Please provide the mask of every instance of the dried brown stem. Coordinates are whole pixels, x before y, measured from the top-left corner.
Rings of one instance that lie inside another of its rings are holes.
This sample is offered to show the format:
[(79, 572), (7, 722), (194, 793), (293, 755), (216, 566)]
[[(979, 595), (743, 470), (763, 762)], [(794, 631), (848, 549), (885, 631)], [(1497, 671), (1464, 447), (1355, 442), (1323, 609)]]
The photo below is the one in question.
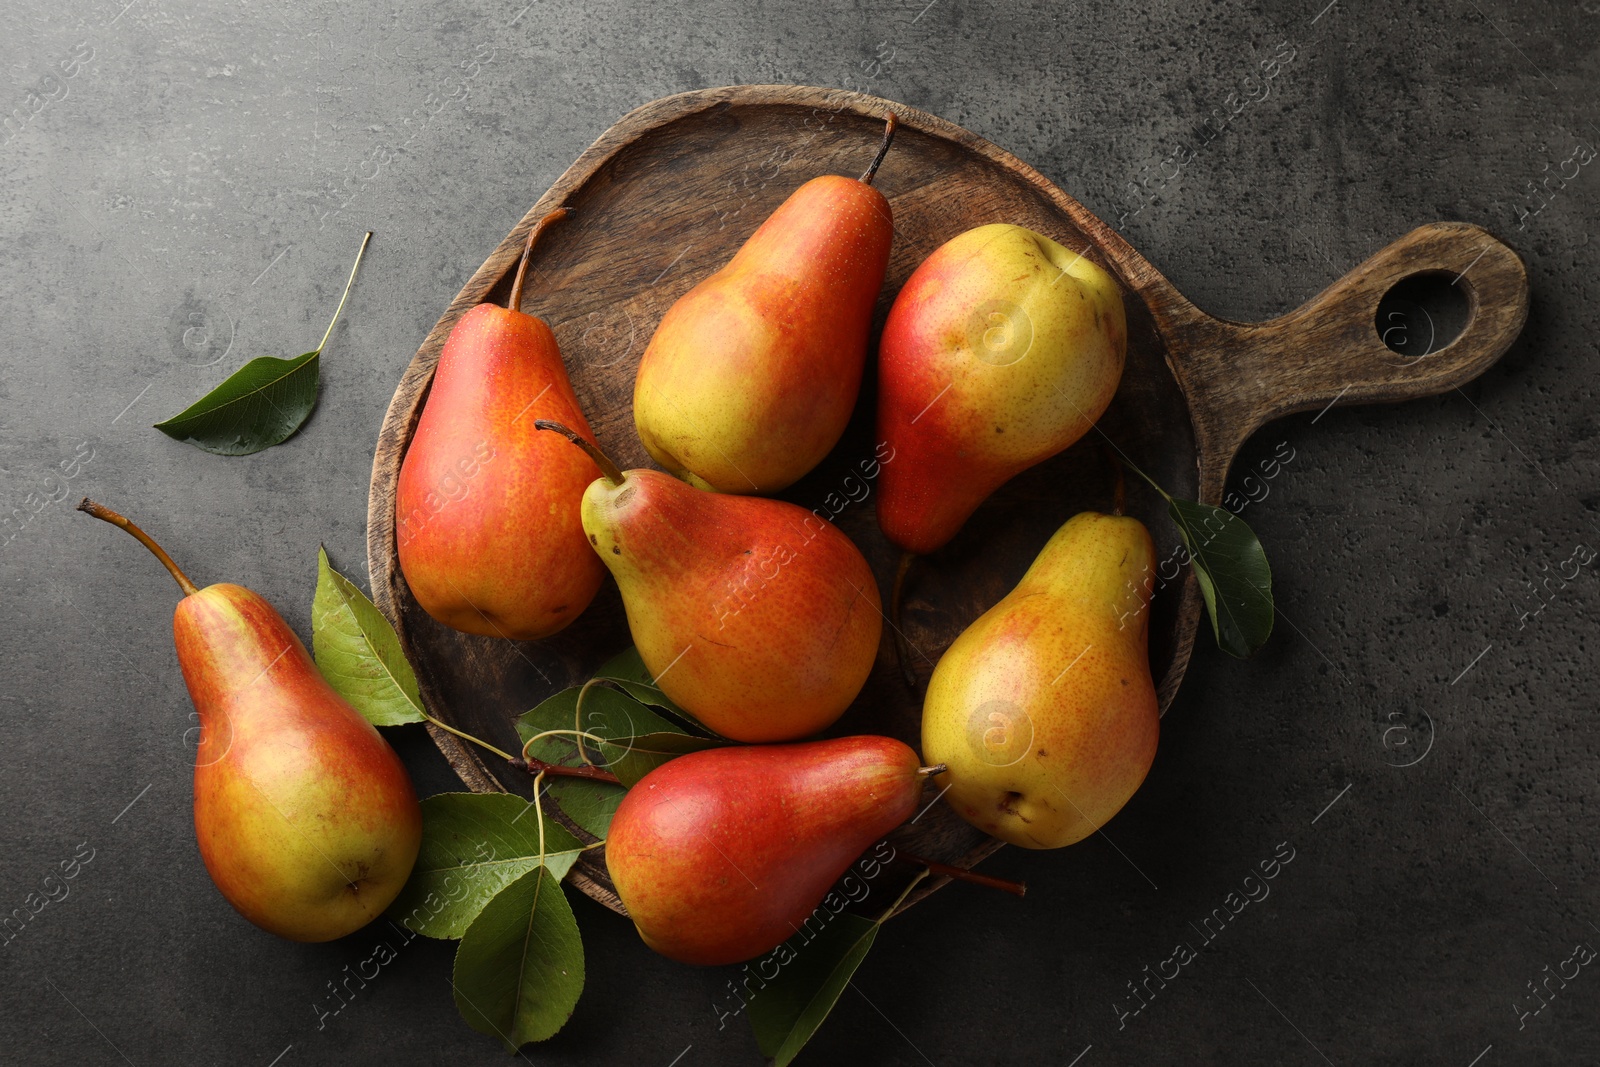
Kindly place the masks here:
[(908, 861), (926, 868), (934, 874), (948, 877), (953, 879), (1000, 890), (1021, 898), (1025, 896), (1026, 884), (977, 873), (968, 869), (942, 863), (921, 857), (901, 850), (898, 855)]
[(551, 775), (603, 781), (621, 785), (621, 780), (613, 773), (598, 767), (588, 765), (577, 767), (551, 763), (530, 755), (525, 759), (512, 759), (508, 761), (512, 768), (534, 774), (543, 773)]
[(530, 230), (514, 279), (507, 306), (511, 310), (520, 312), (525, 274), (532, 249), (547, 226), (552, 223), (568, 217), (572, 213), (569, 208), (561, 207), (549, 213), (536, 222)]
[(882, 140), (877, 153), (871, 164), (861, 176), (860, 181), (867, 184), (871, 184), (890, 147), (898, 126), (898, 120), (896, 115), (890, 111), (886, 118), (885, 128)]
[(1105, 449), (1105, 455), (1113, 473), (1112, 514), (1118, 516), (1123, 515), (1125, 511), (1126, 489), (1124, 467), (1115, 450), (1108, 445)]
[(544, 419), (536, 419), (534, 424), (537, 430), (548, 430), (562, 434), (586, 453), (600, 469), (604, 477), (614, 485), (620, 485), (625, 480), (625, 476), (615, 464), (594, 444), (575, 431), (557, 421)]
[(77, 509), (121, 528), (136, 538), (153, 553), (174, 578), (186, 596), (193, 595), (198, 591), (196, 587), (158, 543), (133, 522), (117, 512), (86, 497), (77, 505)]

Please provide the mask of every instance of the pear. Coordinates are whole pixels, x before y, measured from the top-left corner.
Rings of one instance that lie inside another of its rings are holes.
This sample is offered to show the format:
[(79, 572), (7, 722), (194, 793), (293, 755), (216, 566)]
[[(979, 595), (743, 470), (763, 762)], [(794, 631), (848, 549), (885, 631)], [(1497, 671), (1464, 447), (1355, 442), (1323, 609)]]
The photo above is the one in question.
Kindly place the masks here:
[(734, 740), (757, 742), (794, 740), (818, 732), (838, 719), (860, 690), (875, 662), (882, 626), (881, 601), (874, 576), (857, 547), (835, 527), (796, 505), (771, 499), (726, 495), (699, 489), (661, 472), (645, 469), (621, 472), (585, 438), (560, 424), (541, 420), (538, 426), (564, 434), (592, 455), (603, 473), (583, 492), (581, 514), (590, 544), (614, 576), (622, 596), (631, 634), (645, 666), (665, 694), (710, 729)]
[(229, 903), (253, 924), (294, 941), (326, 941), (349, 934), (379, 916), (407, 882), (421, 843), (421, 810), (404, 765), (376, 730), (329, 686), (293, 631), (266, 600), (242, 586), (223, 583), (198, 589), (147, 534), (118, 513), (86, 499), (78, 509), (124, 528), (154, 552), (185, 593), (173, 616), (178, 661), (202, 726), (194, 780), (194, 822), (201, 856), (212, 879)]
[(644, 941), (655, 951), (681, 962), (702, 965), (730, 964), (758, 956), (804, 930), (814, 935), (820, 920), (811, 918), (827, 892), (864, 850), (915, 813), (925, 772), (911, 748), (888, 737), (860, 736), (797, 744), (711, 749), (679, 757), (653, 770), (625, 794), (610, 824), (605, 857), (614, 885)]
[(1006, 480), (1076, 443), (1106, 408), (1118, 387), (1125, 360), (1127, 330), (1121, 294), (1113, 278), (1084, 256), (1024, 227), (993, 223), (964, 232), (938, 248), (915, 271), (898, 294), (885, 325), (879, 347), (878, 433), (892, 457), (880, 474), (877, 516), (885, 537), (909, 553), (926, 555), (947, 543), (982, 502)]
[(870, 184), (892, 138), (897, 120), (890, 114), (878, 156), (860, 179), (822, 175), (803, 184), (757, 229), (728, 264), (683, 295), (664, 315), (639, 364), (633, 400), (637, 433), (652, 457), (664, 468), (698, 486), (733, 493), (771, 493), (790, 485), (818, 464), (839, 440), (855, 407), (877, 298), (884, 279), (893, 232), (892, 213), (886, 198)]
[(923, 752), (929, 761), (949, 766), (938, 782), (951, 806), (971, 824), (1003, 841), (1029, 848), (1055, 848), (1082, 840), (1110, 819), (1137, 790), (1150, 768), (1157, 747), (1159, 711), (1148, 659), (1148, 609), (1155, 550), (1145, 526), (1131, 517), (1086, 512), (1069, 520), (1049, 541), (1014, 589), (966, 629), (942, 656), (930, 680), (923, 711)]
[(529, 232), (507, 308), (484, 302), (469, 310), (454, 326), (441, 353), (426, 402), (402, 465), (396, 489), (396, 539), (400, 567), (417, 602), (435, 619), (462, 632), (520, 640), (542, 639), (566, 627), (591, 603), (605, 572), (586, 546), (577, 507), (583, 488), (599, 473), (585, 455), (534, 429), (535, 419), (548, 416), (590, 432), (567, 375), (556, 340), (545, 322), (520, 310), (524, 276), (532, 248), (545, 228), (568, 213), (563, 207), (542, 218)]

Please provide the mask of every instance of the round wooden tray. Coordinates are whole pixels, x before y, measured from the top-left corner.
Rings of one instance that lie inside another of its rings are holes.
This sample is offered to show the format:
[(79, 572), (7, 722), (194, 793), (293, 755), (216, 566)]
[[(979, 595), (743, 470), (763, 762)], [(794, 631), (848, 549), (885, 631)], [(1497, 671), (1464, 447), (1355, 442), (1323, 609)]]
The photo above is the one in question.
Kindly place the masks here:
[[(1199, 311), (1121, 237), (1026, 164), (960, 127), (910, 107), (846, 91), (792, 86), (736, 86), (680, 94), (644, 105), (607, 130), (545, 193), (461, 290), (410, 362), (392, 399), (377, 443), (369, 500), (368, 551), (373, 598), (398, 630), (432, 715), (509, 750), (518, 748), (512, 720), (552, 692), (585, 681), (603, 661), (631, 644), (620, 598), (609, 581), (579, 621), (551, 640), (523, 644), (456, 633), (431, 619), (414, 601), (397, 563), (394, 488), (443, 344), (460, 315), (484, 300), (503, 302), (530, 225), (563, 203), (576, 215), (544, 236), (535, 250), (523, 309), (552, 325), (578, 397), (602, 446), (623, 468), (652, 465), (634, 430), (630, 402), (637, 362), (661, 315), (690, 287), (725, 264), (765, 217), (804, 181), (819, 174), (858, 174), (872, 157), (890, 109), (901, 128), (876, 180), (894, 212), (895, 238), (874, 332), (912, 269), (944, 241), (973, 226), (1003, 220), (1044, 233), (1109, 269), (1124, 285), (1129, 327), (1128, 362), (1119, 391), (1094, 435), (1001, 488), (946, 548), (920, 562), (907, 589), (903, 625), (923, 684), (950, 641), (1012, 587), (1054, 530), (1079, 510), (1109, 506), (1109, 480), (1101, 449), (1107, 439), (1174, 494), (1218, 504), (1230, 462), (1248, 435), (1273, 417), (1336, 403), (1394, 401), (1440, 393), (1478, 376), (1506, 350), (1526, 319), (1528, 283), (1517, 255), (1478, 226), (1443, 222), (1415, 229), (1287, 316), (1256, 325), (1221, 321)], [(898, 554), (877, 529), (871, 493), (875, 380), (870, 360), (855, 418), (830, 458), (782, 496), (833, 520), (870, 560), (886, 601)], [(1455, 341), (1421, 358), (1398, 356), (1379, 339), (1378, 302), (1404, 278), (1448, 274), (1468, 295), (1467, 323)], [(830, 734), (884, 733), (919, 746), (921, 697), (899, 677), (887, 628), (876, 667), (859, 697)], [(1202, 610), (1196, 583), (1186, 571), (1153, 601), (1149, 653), (1163, 711), (1182, 682)], [(1001, 846), (937, 803), (894, 838), (908, 852), (968, 866)], [(529, 793), (529, 780), (441, 730), (434, 741), (471, 790)], [(1163, 559), (1180, 544), (1157, 496), (1130, 485), (1129, 511), (1149, 525)], [(569, 878), (587, 894), (621, 912), (599, 851), (582, 858)], [(911, 900), (937, 889), (943, 880), (929, 880)]]

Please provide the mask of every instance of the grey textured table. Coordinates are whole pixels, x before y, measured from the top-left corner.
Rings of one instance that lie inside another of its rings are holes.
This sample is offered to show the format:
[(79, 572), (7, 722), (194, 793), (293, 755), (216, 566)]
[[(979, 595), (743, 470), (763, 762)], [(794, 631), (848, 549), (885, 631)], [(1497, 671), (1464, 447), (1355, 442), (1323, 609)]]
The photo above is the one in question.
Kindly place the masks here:
[[(638, 103), (685, 89), (749, 81), (857, 87), (943, 115), (1019, 154), (1111, 222), (1207, 311), (1248, 320), (1285, 311), (1418, 222), (1456, 218), (1488, 226), (1526, 257), (1534, 300), (1524, 337), (1481, 381), (1428, 402), (1295, 416), (1256, 435), (1234, 475), (1293, 453), (1245, 514), (1272, 553), (1282, 622), (1262, 656), (1236, 663), (1203, 637), (1146, 787), (1103, 834), (1062, 853), (1002, 852), (987, 868), (1031, 883), (1025, 902), (959, 885), (891, 924), (802, 1063), (1577, 1064), (1600, 1057), (1600, 975), (1550, 979), (1581, 941), (1600, 945), (1593, 881), (1600, 739), (1592, 678), (1599, 566), (1562, 579), (1579, 547), (1600, 545), (1594, 230), (1600, 171), (1562, 165), (1594, 140), (1600, 4), (1493, 1), (980, 5), (957, 0), (673, 6), (592, 2), (203, 3), (198, 0), (13, 0), (0, 15), (4, 77), (0, 281), (0, 485), (12, 519), (0, 532), (5, 613), (0, 618), (0, 912), (20, 906), (64, 860), (87, 857), (69, 888), (0, 948), (0, 1058), (19, 1063), (502, 1063), (506, 1055), (459, 1020), (447, 982), (453, 945), (417, 940), (334, 1015), (327, 985), (373, 950), (375, 931), (313, 948), (281, 942), (243, 923), (213, 890), (197, 858), (190, 821), (191, 714), (171, 646), (172, 583), (138, 548), (70, 509), (84, 492), (136, 512), (200, 581), (240, 580), (271, 598), (306, 635), (319, 540), (347, 573), (363, 576), (366, 487), (375, 432), (399, 373), (456, 289), (525, 209), (601, 130)], [(624, 921), (580, 900), (589, 988), (564, 1033), (525, 1052), (529, 1062), (649, 1065), (756, 1062), (743, 1022), (719, 1031), (713, 1009), (727, 974), (685, 969), (649, 953)], [(251, 356), (304, 352), (320, 335), (362, 231), (378, 233), (324, 365), (321, 406), (289, 444), (242, 460), (209, 456), (150, 430)], [(1171, 153), (1214, 108), (1233, 108), (1263, 58), (1294, 54), (1222, 134), (1172, 177)], [(425, 793), (458, 787), (419, 727), (389, 732)], [(1198, 925), (1274, 853), (1294, 856), (1224, 927)], [(1185, 940), (1202, 950), (1182, 967), (1167, 961)]]

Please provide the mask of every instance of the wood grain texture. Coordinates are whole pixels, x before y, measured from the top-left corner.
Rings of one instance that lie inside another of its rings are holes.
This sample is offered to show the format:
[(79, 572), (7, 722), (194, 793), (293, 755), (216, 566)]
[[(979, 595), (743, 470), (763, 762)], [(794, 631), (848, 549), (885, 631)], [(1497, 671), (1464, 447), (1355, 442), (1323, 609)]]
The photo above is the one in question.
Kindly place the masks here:
[[(563, 203), (576, 215), (540, 239), (523, 308), (553, 326), (576, 391), (602, 446), (624, 467), (652, 465), (634, 433), (630, 400), (636, 364), (659, 318), (681, 294), (727, 261), (762, 220), (800, 184), (819, 173), (859, 174), (874, 151), (888, 110), (902, 127), (876, 181), (894, 211), (895, 239), (873, 333), (911, 270), (940, 244), (972, 226), (1003, 220), (1038, 230), (1109, 269), (1126, 289), (1130, 347), (1124, 380), (1097, 430), (1065, 453), (1022, 474), (997, 492), (947, 547), (919, 562), (907, 587), (903, 621), (921, 683), (954, 637), (1013, 586), (1052, 532), (1073, 513), (1110, 504), (1106, 448), (1117, 449), (1175, 494), (1219, 504), (1232, 457), (1252, 431), (1275, 417), (1328, 404), (1401, 400), (1446, 391), (1483, 372), (1512, 343), (1527, 313), (1527, 281), (1516, 254), (1477, 226), (1445, 222), (1414, 230), (1292, 313), (1259, 325), (1224, 322), (1198, 310), (1115, 232), (1022, 161), (957, 126), (912, 108), (845, 91), (792, 86), (736, 86), (681, 94), (644, 105), (610, 128), (564, 173), (476, 272), (437, 323), (402, 376), (379, 434), (369, 498), (368, 553), (374, 600), (396, 627), (432, 715), (505, 748), (515, 748), (514, 718), (557, 689), (579, 683), (630, 642), (619, 596), (610, 582), (575, 625), (548, 641), (522, 644), (461, 634), (437, 624), (417, 606), (396, 563), (394, 517), (395, 482), (443, 343), (460, 315), (486, 299), (503, 301), (529, 226)], [(877, 531), (871, 496), (874, 394), (872, 356), (851, 427), (827, 461), (782, 496), (836, 522), (865, 553), (886, 599), (898, 554)], [(1400, 357), (1383, 345), (1374, 323), (1379, 300), (1400, 278), (1445, 271), (1469, 293), (1471, 315), (1459, 339), (1420, 360)], [(1151, 663), (1163, 711), (1178, 690), (1194, 644), (1203, 605), (1187, 568), (1179, 580), (1158, 591), (1152, 608)], [(900, 681), (886, 633), (872, 677), (832, 734), (875, 732), (918, 743), (921, 699)], [(939, 803), (892, 838), (906, 851), (968, 866), (1000, 847)], [(440, 749), (471, 790), (527, 792), (528, 780), (443, 731), (432, 730)], [(1130, 485), (1129, 511), (1149, 525), (1163, 559), (1179, 542), (1157, 495)], [(583, 892), (620, 911), (600, 854), (588, 853), (569, 877)], [(929, 879), (906, 906), (945, 882)], [(890, 878), (910, 878), (913, 868), (901, 864)]]

